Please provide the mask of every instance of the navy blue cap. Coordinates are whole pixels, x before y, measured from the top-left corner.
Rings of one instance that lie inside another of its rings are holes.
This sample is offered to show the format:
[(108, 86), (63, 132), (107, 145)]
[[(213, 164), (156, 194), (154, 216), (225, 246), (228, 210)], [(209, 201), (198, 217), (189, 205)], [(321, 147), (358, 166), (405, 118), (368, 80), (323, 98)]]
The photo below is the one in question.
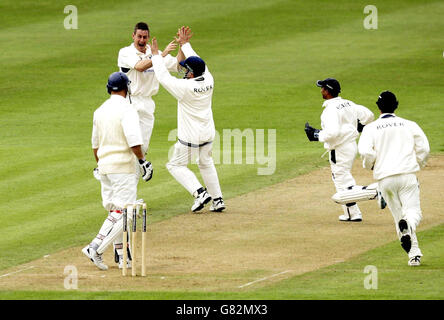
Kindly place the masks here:
[(131, 82), (127, 76), (122, 72), (114, 72), (109, 76), (107, 86), (108, 93), (111, 93), (111, 91), (120, 91), (124, 89), (127, 89), (129, 85)]
[(189, 71), (193, 73), (195, 77), (197, 77), (203, 74), (205, 70), (205, 62), (199, 57), (195, 56), (191, 56), (184, 60), (179, 63), (179, 64), (184, 67)]
[(323, 80), (318, 80), (315, 84), (319, 87), (327, 88), (331, 93), (337, 94), (342, 91), (339, 83), (336, 79), (332, 78), (327, 78)]

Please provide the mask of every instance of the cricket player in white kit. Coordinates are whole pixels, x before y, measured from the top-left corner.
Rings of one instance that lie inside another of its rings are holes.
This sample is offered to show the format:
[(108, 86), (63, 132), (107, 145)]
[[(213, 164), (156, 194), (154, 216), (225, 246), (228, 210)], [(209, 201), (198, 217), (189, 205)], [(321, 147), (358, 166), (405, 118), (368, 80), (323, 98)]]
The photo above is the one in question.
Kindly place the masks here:
[[(339, 82), (331, 77), (321, 81), (317, 81), (317, 86), (321, 88), (321, 94), (326, 101), (323, 104), (324, 109), (321, 116), (321, 130), (313, 128), (307, 122), (305, 128), (306, 134), (310, 141), (319, 141), (324, 143), (324, 148), (329, 151), (332, 177), (337, 192), (345, 190), (357, 184), (351, 173), (352, 166), (357, 153), (357, 145), (356, 140), (362, 127), (371, 122), (374, 118), (373, 113), (367, 108), (345, 99), (338, 96), (341, 90)], [(356, 202), (353, 202), (342, 205), (344, 214), (338, 217), (340, 221), (358, 222), (362, 220), (362, 214)]]
[(391, 211), (395, 222), (397, 233), (403, 248), (408, 254), (409, 258), (408, 266), (419, 266), (422, 254), (419, 248), (416, 233), (416, 229), (422, 218), (420, 203), (420, 197), (419, 184), (415, 173), (425, 166), (430, 150), (428, 140), (421, 128), (414, 122), (396, 116), (394, 112), (398, 105), (396, 97), (392, 92), (386, 91), (380, 94), (377, 104), (381, 112), (380, 118), (366, 126), (363, 131), (358, 145), (359, 151), (363, 159), (363, 167), (373, 171), (373, 176), (378, 182), (378, 187)]
[[(143, 179), (147, 181), (151, 179), (152, 173), (151, 163), (145, 160), (144, 155), (141, 148), (143, 141), (140, 131), (138, 114), (126, 98), (128, 94), (130, 81), (124, 73), (116, 72), (109, 76), (107, 87), (110, 98), (106, 101), (94, 112), (92, 136), (92, 146), (99, 170), (101, 184), (102, 204), (109, 213), (99, 232), (89, 245), (81, 250), (100, 270), (108, 270), (107, 265), (103, 262), (102, 255), (106, 248), (120, 236), (119, 242), (122, 243), (122, 210), (125, 205), (135, 203), (137, 194), (137, 186), (139, 178), (139, 168)], [(123, 255), (123, 248), (119, 247), (119, 256)]]
[[(127, 75), (131, 82), (130, 86), (131, 92), (131, 102), (139, 114), (141, 131), (143, 140), (142, 151), (145, 155), (147, 152), (154, 125), (154, 120), (155, 104), (152, 97), (158, 93), (159, 87), (159, 83), (154, 74), (154, 70), (152, 66), (152, 54), (151, 49), (148, 43), (150, 37), (150, 33), (148, 25), (142, 21), (136, 24), (133, 35), (133, 43), (126, 47), (120, 49), (118, 56), (118, 68)], [(182, 55), (176, 58), (168, 54), (178, 46), (172, 40), (168, 45), (163, 52), (158, 51), (169, 71), (178, 71), (178, 59), (183, 59)]]
[[(186, 59), (180, 63), (187, 71), (184, 79), (179, 79), (170, 75), (157, 48), (157, 42), (155, 37), (152, 42), (153, 62), (155, 74), (162, 86), (178, 100), (178, 140), (175, 145), (173, 157), (166, 165), (171, 175), (195, 197), (195, 202), (191, 209), (194, 213), (200, 210), (213, 198), (210, 210), (220, 212), (226, 208), (224, 203), (217, 173), (212, 157), (212, 142), (215, 136), (215, 128), (212, 111), (212, 99), (214, 84), (214, 80), (205, 63), (192, 48), (189, 40), (192, 35), (189, 28), (181, 27), (176, 40), (181, 45), (181, 49)], [(187, 167), (193, 155), (198, 155), (198, 166), (208, 192), (200, 183), (193, 172)]]

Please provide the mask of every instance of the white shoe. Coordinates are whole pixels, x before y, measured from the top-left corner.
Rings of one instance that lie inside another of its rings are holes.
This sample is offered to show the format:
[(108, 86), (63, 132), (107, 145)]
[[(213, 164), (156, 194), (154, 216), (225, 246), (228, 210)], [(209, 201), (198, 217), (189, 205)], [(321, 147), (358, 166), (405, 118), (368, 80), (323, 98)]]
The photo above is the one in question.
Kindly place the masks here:
[(196, 212), (199, 211), (204, 208), (205, 204), (207, 204), (211, 199), (211, 197), (206, 190), (205, 190), (200, 193), (199, 193), (195, 199), (195, 202), (191, 208), (192, 212)]
[(108, 268), (108, 267), (103, 261), (102, 255), (97, 253), (93, 248), (89, 247), (88, 251), (93, 262), (99, 269), (103, 270), (107, 270)]
[(421, 256), (416, 256), (414, 257), (409, 259), (408, 265), (411, 266), (420, 266), (421, 263), (420, 259), (421, 261)]
[(349, 222), (358, 222), (362, 221), (362, 215), (360, 211), (358, 206), (356, 204), (348, 206), (344, 205), (343, 206), (344, 214), (338, 217), (340, 221)]
[(411, 246), (412, 245), (411, 240), (411, 235), (410, 228), (408, 225), (407, 221), (403, 219), (402, 219), (398, 222), (399, 230), (401, 234), (400, 240), (402, 248), (408, 253), (410, 252)]
[(339, 220), (341, 221), (352, 222), (361, 222), (362, 220), (362, 216), (360, 213), (359, 215), (355, 215), (352, 217), (349, 215), (343, 215), (339, 216)]
[[(123, 267), (123, 256), (119, 256), (119, 269), (122, 269)], [(127, 269), (130, 269), (132, 265), (131, 262), (131, 260), (129, 259), (127, 259)]]
[(210, 207), (210, 211), (215, 212), (221, 212), (226, 208), (223, 200), (221, 196), (220, 198), (213, 199), (212, 204)]
[(94, 262), (89, 252), (89, 245), (85, 246), (87, 247), (82, 248), (82, 250), (81, 250), (83, 254), (93, 262)]

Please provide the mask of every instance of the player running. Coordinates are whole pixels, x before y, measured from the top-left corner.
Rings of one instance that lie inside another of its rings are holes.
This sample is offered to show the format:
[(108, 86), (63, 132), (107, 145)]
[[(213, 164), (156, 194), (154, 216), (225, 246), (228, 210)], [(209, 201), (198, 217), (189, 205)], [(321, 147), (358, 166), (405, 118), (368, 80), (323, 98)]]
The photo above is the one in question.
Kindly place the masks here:
[[(205, 63), (192, 48), (189, 40), (192, 36), (190, 28), (181, 27), (175, 40), (181, 45), (181, 50), (186, 58), (179, 64), (187, 69), (183, 80), (170, 75), (158, 50), (157, 40), (153, 38), (151, 48), (153, 55), (152, 59), (155, 73), (157, 78), (164, 88), (174, 96), (178, 101), (178, 140), (175, 145), (174, 154), (166, 166), (173, 177), (196, 198), (191, 210), (195, 212), (202, 210), (205, 204), (213, 200), (210, 210), (220, 212), (226, 208), (224, 203), (216, 169), (212, 157), (212, 142), (215, 136), (215, 128), (212, 111), (212, 99), (214, 84), (214, 80)], [(199, 169), (208, 191), (202, 186), (192, 171), (187, 167), (193, 155), (197, 155)]]
[(381, 116), (375, 121), (365, 127), (362, 133), (358, 146), (359, 152), (363, 158), (363, 167), (373, 170), (373, 176), (378, 182), (378, 188), (384, 197), (388, 207), (392, 213), (402, 248), (408, 253), (409, 259), (408, 266), (420, 266), (422, 254), (418, 244), (416, 229), (422, 218), (420, 203), (420, 197), (419, 184), (415, 173), (425, 166), (430, 150), (428, 140), (421, 128), (414, 122), (398, 117), (394, 113), (398, 106), (398, 102), (395, 95), (389, 91), (384, 91), (379, 96), (377, 103)]
[[(363, 126), (375, 119), (373, 113), (367, 108), (345, 99), (338, 96), (341, 91), (340, 83), (336, 79), (330, 78), (323, 80), (318, 80), (316, 85), (321, 88), (322, 97), (326, 100), (323, 104), (324, 109), (321, 116), (321, 130), (312, 127), (306, 122), (305, 129), (307, 136), (310, 141), (319, 141), (324, 143), (324, 148), (329, 151), (332, 176), (337, 192), (343, 191), (356, 184), (351, 172), (352, 166), (357, 153), (357, 145), (356, 140)], [(362, 220), (362, 214), (356, 202), (353, 202), (342, 205), (344, 214), (338, 217), (340, 221), (358, 222)]]

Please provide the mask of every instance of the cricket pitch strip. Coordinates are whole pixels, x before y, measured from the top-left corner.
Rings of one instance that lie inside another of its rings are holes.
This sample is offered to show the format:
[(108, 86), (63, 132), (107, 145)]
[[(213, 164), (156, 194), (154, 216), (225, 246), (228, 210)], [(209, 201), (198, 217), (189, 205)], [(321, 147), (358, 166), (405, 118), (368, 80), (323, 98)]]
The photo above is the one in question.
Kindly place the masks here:
[[(360, 202), (360, 206), (363, 213), (363, 223), (338, 222), (338, 216), (343, 213), (341, 207), (330, 200), (335, 191), (330, 176), (330, 171), (327, 167), (226, 201), (227, 209), (224, 213), (212, 213), (206, 208), (203, 214), (183, 214), (170, 219), (149, 225), (147, 233), (146, 277), (124, 277), (114, 260), (112, 246), (103, 256), (110, 269), (102, 272), (81, 253), (81, 247), (70, 248), (0, 272), (0, 290), (64, 290), (65, 267), (75, 267), (78, 273), (78, 291), (242, 291), (256, 289), (301, 274), (344, 261), (384, 244), (397, 240), (392, 216), (388, 208), (380, 210), (375, 201)], [(442, 189), (444, 172), (444, 156), (430, 157), (427, 167), (417, 174), (421, 185), (421, 204), (424, 217), (418, 229), (419, 232), (440, 224), (444, 222), (444, 199), (437, 190)], [(371, 172), (362, 170), (360, 161), (356, 160), (353, 171), (354, 177), (363, 186), (372, 182)], [(137, 251), (140, 259), (140, 236)], [(140, 262), (137, 272), (140, 276)], [(400, 247), (400, 255), (404, 253)]]

